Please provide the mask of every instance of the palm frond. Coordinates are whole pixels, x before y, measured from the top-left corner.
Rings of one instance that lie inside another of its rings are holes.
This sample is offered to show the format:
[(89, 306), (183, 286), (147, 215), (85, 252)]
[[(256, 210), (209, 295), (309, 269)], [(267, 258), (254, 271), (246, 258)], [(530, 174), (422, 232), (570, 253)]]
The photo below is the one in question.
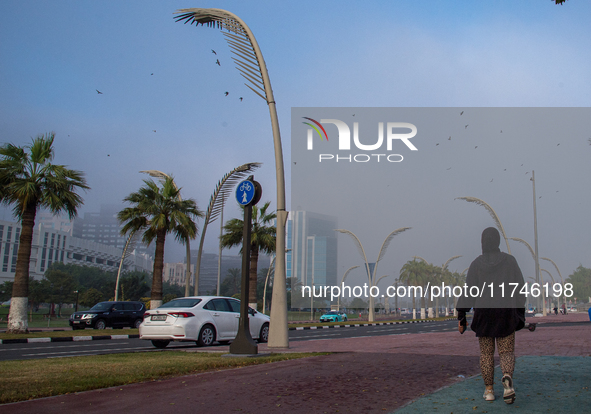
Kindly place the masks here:
[(257, 56), (255, 45), (256, 41), (247, 26), (235, 15), (225, 10), (215, 9), (192, 8), (190, 9), (182, 9), (176, 12), (175, 20), (178, 22), (184, 21), (185, 24), (206, 25), (210, 27), (226, 30), (223, 34), (232, 52), (236, 56), (232, 58), (236, 64), (236, 68), (240, 73), (249, 83), (245, 83), (246, 86), (263, 99), (268, 102), (267, 95), (265, 91), (263, 72), (261, 68), (261, 61), (264, 66), (263, 56)]
[(348, 235), (353, 239), (360, 254), (366, 263), (367, 265), (367, 258), (365, 252), (361, 243), (355, 234), (348, 230), (344, 229), (335, 229), (335, 231)]
[[(507, 239), (504, 229), (496, 213), (489, 204), (482, 200), (474, 197), (458, 197), (454, 199), (464, 200), (470, 202), (472, 202), (484, 207), (489, 213), (493, 219), (497, 227), (506, 241)], [(509, 254), (510, 252), (510, 248), (507, 241), (507, 247)]]
[(447, 269), (448, 266), (450, 262), (458, 258), (463, 257), (460, 255), (456, 255), (458, 256), (454, 256), (447, 260), (442, 267), (443, 270)]
[(508, 239), (510, 239), (521, 243), (525, 245), (529, 251), (531, 255), (534, 259), (535, 261), (535, 253), (531, 246), (531, 245), (521, 238), (512, 237)]
[(241, 180), (263, 164), (255, 162), (253, 163), (247, 163), (235, 168), (224, 176), (218, 183), (211, 197), (205, 216), (205, 223), (209, 224), (215, 221), (221, 212), (228, 197), (232, 192), (236, 184), (241, 181)]
[(384, 256), (389, 245), (393, 237), (407, 230), (412, 229), (409, 227), (404, 227), (395, 230), (388, 235), (384, 241), (380, 250), (376, 263), (380, 261), (383, 257)]

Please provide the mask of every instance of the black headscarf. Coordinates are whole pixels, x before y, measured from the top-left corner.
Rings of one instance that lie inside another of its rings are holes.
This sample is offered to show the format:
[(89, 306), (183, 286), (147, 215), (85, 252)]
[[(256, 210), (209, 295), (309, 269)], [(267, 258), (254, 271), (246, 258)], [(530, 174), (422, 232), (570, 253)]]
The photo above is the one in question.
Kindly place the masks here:
[(500, 252), (499, 246), (500, 244), (500, 235), (497, 229), (493, 227), (489, 227), (484, 230), (481, 237), (482, 252), (483, 254), (496, 252)]

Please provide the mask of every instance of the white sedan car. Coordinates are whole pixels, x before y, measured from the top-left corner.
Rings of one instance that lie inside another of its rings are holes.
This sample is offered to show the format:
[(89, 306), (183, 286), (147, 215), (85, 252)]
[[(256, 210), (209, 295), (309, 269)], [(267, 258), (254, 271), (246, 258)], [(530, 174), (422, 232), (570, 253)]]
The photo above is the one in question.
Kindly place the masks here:
[[(196, 296), (175, 299), (162, 305), (156, 309), (147, 311), (144, 315), (144, 319), (139, 328), (140, 339), (151, 340), (155, 347), (164, 348), (172, 341), (191, 341), (196, 342), (198, 346), (210, 346), (216, 341), (221, 344), (226, 344), (235, 339), (239, 327), (240, 307), (240, 301), (230, 297)], [(249, 308), (249, 321), (251, 336), (261, 342), (267, 342), (268, 338), (270, 317)]]

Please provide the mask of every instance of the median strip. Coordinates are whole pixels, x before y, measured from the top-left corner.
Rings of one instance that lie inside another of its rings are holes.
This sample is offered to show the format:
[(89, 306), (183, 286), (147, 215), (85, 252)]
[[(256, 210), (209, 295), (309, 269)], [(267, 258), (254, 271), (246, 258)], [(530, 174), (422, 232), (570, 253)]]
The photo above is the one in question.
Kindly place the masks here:
[(132, 334), (130, 335), (110, 335), (88, 336), (55, 337), (33, 338), (5, 339), (0, 340), (0, 344), (34, 343), (45, 342), (60, 342), (83, 341), (103, 340), (120, 339), (135, 339), (139, 338), (139, 334)]

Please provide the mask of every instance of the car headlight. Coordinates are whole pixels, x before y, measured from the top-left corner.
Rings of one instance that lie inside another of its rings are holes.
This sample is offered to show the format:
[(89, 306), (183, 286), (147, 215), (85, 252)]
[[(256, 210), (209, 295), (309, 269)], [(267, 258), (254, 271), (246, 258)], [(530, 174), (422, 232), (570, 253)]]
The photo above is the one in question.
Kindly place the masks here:
[(92, 314), (83, 314), (81, 318), (82, 319), (91, 319), (96, 315)]

